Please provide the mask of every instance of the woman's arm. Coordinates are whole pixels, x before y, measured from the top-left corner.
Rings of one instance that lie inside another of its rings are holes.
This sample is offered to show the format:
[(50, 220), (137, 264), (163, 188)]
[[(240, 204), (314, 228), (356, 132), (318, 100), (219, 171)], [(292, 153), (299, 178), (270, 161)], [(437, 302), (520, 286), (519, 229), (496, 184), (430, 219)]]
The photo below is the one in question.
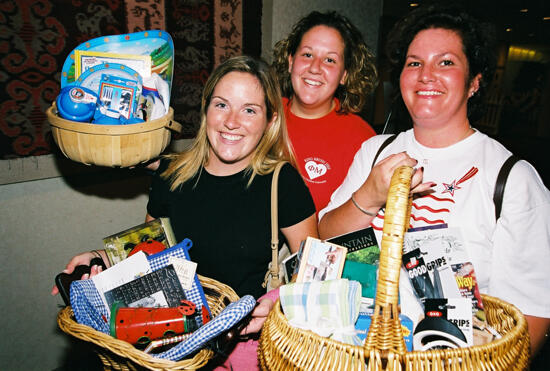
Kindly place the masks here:
[(545, 336), (550, 329), (550, 286), (548, 278), (548, 268), (550, 264), (550, 208), (550, 193), (533, 166), (525, 161), (519, 161), (512, 167), (507, 180), (502, 205), (502, 211), (491, 237), (494, 252), (491, 259), (490, 285), (488, 294), (502, 299), (518, 307), (525, 315), (528, 325), (531, 353), (532, 357), (539, 351), (547, 338)]
[[(322, 216), (319, 225), (319, 231), (322, 239), (326, 239), (356, 230), (367, 227), (376, 215), (381, 207), (385, 204), (391, 179), (395, 170), (401, 166), (409, 166), (413, 167), (417, 165), (417, 160), (411, 157), (405, 152), (393, 154), (382, 160), (374, 166), (364, 183), (354, 192), (346, 202)], [(421, 168), (414, 172), (411, 184), (412, 193), (428, 191), (434, 184), (430, 182), (422, 183), (423, 175), (423, 169)]]
[(316, 215), (314, 214), (298, 223), (288, 227), (282, 228), (281, 227), (281, 231), (285, 237), (289, 246), (291, 253), (294, 253), (298, 251), (301, 243), (304, 240), (309, 236), (316, 238), (319, 238)]
[[(318, 233), (316, 216), (315, 213), (298, 223), (288, 227), (280, 228), (287, 241), (291, 253), (297, 252), (301, 242), (309, 236), (316, 238), (319, 237)], [(269, 313), (273, 307), (274, 303), (278, 298), (278, 289), (275, 289), (258, 299), (259, 304), (254, 310), (252, 314), (252, 319), (249, 324), (241, 333), (242, 335), (247, 334), (251, 334), (259, 332)]]
[(528, 325), (528, 330), (530, 338), (530, 342), (531, 358), (533, 358), (548, 339), (547, 336), (550, 330), (550, 318), (534, 317), (536, 316), (525, 315)]

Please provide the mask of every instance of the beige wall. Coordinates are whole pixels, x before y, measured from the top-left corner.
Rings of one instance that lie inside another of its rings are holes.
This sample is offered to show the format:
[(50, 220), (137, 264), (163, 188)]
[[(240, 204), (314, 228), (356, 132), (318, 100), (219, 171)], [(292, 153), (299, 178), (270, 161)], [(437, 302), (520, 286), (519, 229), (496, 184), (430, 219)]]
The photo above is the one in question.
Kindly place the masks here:
[[(143, 222), (147, 200), (148, 178), (137, 172), (131, 173), (121, 170), (106, 171), (98, 168), (85, 168), (49, 155), (23, 160), (0, 161), (0, 249), (3, 260), (0, 266), (0, 295), (3, 305), (3, 323), (0, 341), (0, 370), (52, 370), (61, 367), (74, 349), (70, 339), (58, 330), (55, 320), (61, 301), (60, 297), (51, 297), (49, 293), (57, 273), (62, 270), (68, 258), (78, 252), (101, 247), (102, 237)], [(263, 44), (264, 56), (268, 55), (271, 46), (285, 34), (297, 19), (312, 10), (335, 9), (348, 16), (362, 31), (371, 47), (376, 45), (379, 16), (382, 8), (382, 0), (299, 1), (277, 0), (264, 0), (263, 25)]]
[(286, 36), (296, 21), (314, 10), (321, 11), (334, 10), (339, 12), (349, 18), (352, 23), (361, 31), (367, 44), (372, 50), (376, 52), (378, 36), (379, 21), (382, 14), (383, 0), (310, 0), (306, 1), (286, 0), (263, 0), (263, 7), (262, 32), (262, 57), (269, 61), (271, 60), (271, 49), (276, 42)]
[[(103, 237), (144, 221), (147, 198), (148, 179), (144, 177), (113, 180), (115, 173), (106, 177), (100, 173), (91, 177), (80, 179), (59, 177), (0, 186), (0, 240), (2, 261), (0, 270), (1, 294), (3, 306), (3, 335), (0, 341), (0, 370), (51, 370), (63, 365), (64, 350), (69, 348), (69, 338), (58, 331), (55, 319), (62, 299), (49, 295), (56, 274), (62, 270), (70, 257), (78, 252), (101, 247)], [(79, 180), (97, 183), (87, 186), (78, 184)]]

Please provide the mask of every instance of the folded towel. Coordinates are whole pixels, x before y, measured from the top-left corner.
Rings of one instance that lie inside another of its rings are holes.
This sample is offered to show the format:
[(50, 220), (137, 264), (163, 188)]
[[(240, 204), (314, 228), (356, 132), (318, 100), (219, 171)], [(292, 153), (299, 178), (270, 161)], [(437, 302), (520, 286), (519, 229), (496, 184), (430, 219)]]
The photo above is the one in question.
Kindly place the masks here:
[(361, 285), (356, 281), (350, 281), (346, 279), (339, 279), (335, 280), (286, 284), (280, 288), (280, 300), (285, 315), (292, 326), (313, 331), (321, 336), (327, 337), (353, 345), (360, 345), (362, 341), (357, 337), (354, 325), (358, 317), (361, 297)]

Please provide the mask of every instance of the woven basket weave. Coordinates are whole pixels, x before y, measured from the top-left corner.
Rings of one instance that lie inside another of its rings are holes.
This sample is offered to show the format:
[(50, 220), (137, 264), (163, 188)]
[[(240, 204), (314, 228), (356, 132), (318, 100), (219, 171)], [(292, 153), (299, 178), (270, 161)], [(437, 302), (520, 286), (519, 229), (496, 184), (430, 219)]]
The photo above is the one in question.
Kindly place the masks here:
[(266, 321), (260, 337), (259, 354), (260, 363), (263, 369), (272, 370), (410, 370), (418, 371), (443, 370), (521, 370), (528, 368), (529, 350), (529, 340), (526, 320), (518, 309), (514, 306), (494, 297), (483, 295), (483, 301), (488, 323), (500, 333), (503, 337), (488, 344), (463, 348), (407, 352), (398, 315), (398, 291), (404, 234), (408, 226), (411, 204), (410, 185), (413, 169), (409, 167), (401, 167), (396, 170), (392, 178), (386, 206), (380, 256), (380, 264), (375, 303), (375, 309), (370, 328), (364, 346), (352, 346), (320, 336), (310, 331), (296, 328), (289, 325), (278, 301)]
[[(106, 370), (137, 370), (145, 368), (153, 370), (195, 370), (205, 365), (215, 355), (211, 349), (202, 349), (191, 358), (175, 362), (168, 360), (156, 358), (151, 355), (137, 349), (129, 343), (114, 338), (85, 325), (80, 324), (75, 321), (72, 308), (68, 306), (59, 311), (57, 321), (61, 330), (70, 335), (85, 341), (95, 344), (95, 350), (102, 362)], [(230, 303), (238, 300), (239, 298), (232, 288), (213, 279), (199, 276), (200, 281), (204, 289), (207, 301), (213, 316), (217, 315)]]
[(142, 123), (123, 125), (103, 125), (79, 122), (63, 119), (57, 115), (57, 109), (54, 104), (46, 110), (47, 118), (51, 126), (53, 138), (65, 156), (72, 160), (86, 164), (111, 167), (127, 167), (136, 165), (157, 157), (167, 147), (171, 140), (171, 131), (181, 132), (182, 128), (181, 124), (173, 120), (174, 112), (171, 107), (168, 113), (160, 118)]

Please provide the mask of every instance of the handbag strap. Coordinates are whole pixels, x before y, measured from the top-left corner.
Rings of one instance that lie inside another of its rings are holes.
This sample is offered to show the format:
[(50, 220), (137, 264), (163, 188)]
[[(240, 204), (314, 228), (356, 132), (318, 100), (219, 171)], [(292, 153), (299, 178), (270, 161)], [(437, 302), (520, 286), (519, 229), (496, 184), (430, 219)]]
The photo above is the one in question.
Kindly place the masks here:
[(395, 134), (393, 134), (387, 138), (382, 144), (379, 148), (377, 152), (374, 157), (371, 167), (371, 169), (374, 167), (379, 156), (385, 147), (386, 148), (392, 142), (393, 142), (397, 135)]
[(520, 158), (514, 155), (510, 155), (510, 157), (505, 161), (500, 170), (496, 181), (494, 190), (493, 201), (495, 205), (495, 217), (497, 221), (499, 219), (502, 207), (503, 196), (508, 176), (512, 168), (520, 159)]
[(278, 162), (273, 173), (271, 192), (271, 239), (272, 261), (270, 272), (272, 280), (272, 286), (276, 287), (280, 286), (278, 256), (279, 244), (278, 235), (279, 231), (278, 228), (278, 179), (280, 171), (285, 162)]

